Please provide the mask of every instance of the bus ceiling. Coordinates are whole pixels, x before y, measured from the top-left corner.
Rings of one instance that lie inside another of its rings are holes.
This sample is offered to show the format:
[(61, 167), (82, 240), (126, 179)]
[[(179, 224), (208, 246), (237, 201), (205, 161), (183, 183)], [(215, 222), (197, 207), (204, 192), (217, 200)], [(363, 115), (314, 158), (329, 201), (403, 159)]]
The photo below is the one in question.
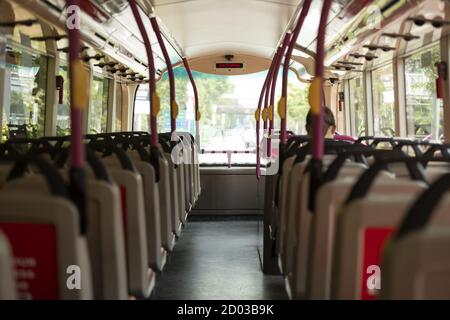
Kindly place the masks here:
[[(158, 19), (171, 62), (176, 66), (182, 64), (182, 58), (187, 58), (193, 70), (211, 74), (228, 75), (242, 75), (267, 70), (277, 47), (286, 32), (292, 30), (304, 1), (296, 0), (254, 1), (230, 0), (176, 0), (137, 0), (137, 4), (143, 15), (157, 14)], [(401, 55), (439, 39), (442, 27), (448, 24), (443, 9), (450, 4), (439, 0), (396, 1), (378, 0), (351, 1), (347, 0), (332, 1), (328, 24), (326, 42), (325, 78), (342, 79), (355, 72), (381, 64), (394, 54)], [(146, 74), (148, 66), (142, 38), (132, 18), (132, 13), (127, 0), (106, 1), (102, 0), (84, 0), (82, 8), (80, 37), (83, 43), (93, 49), (92, 56), (99, 52), (139, 75)], [(41, 31), (18, 24), (30, 38), (65, 35), (65, 19), (60, 18), (66, 2), (61, 0), (36, 1), (6, 0), (2, 2), (2, 19), (4, 23), (13, 23), (36, 18)], [(316, 28), (323, 1), (313, 1), (293, 53), (291, 70), (296, 70), (302, 81), (310, 81), (314, 73), (316, 42)], [(153, 32), (149, 32), (158, 77), (167, 70), (162, 51)], [(13, 33), (15, 24), (0, 26), (7, 33)], [(146, 30), (151, 30), (150, 20), (145, 19)]]

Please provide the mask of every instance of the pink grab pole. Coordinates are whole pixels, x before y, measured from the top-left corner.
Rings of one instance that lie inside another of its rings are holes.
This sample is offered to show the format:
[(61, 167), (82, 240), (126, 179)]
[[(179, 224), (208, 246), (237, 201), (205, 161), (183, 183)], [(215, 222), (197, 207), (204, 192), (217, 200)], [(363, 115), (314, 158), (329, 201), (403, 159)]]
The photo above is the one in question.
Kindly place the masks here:
[(288, 82), (289, 67), (293, 51), (303, 25), (306, 18), (309, 12), (312, 0), (306, 0), (303, 4), (302, 10), (293, 33), (291, 41), (287, 50), (283, 67), (282, 94), (282, 100), (280, 104), (279, 114), (281, 119), (281, 135), (280, 140), (281, 145), (287, 145), (287, 104)]
[[(268, 90), (269, 85), (274, 64), (275, 57), (277, 57), (279, 52), (279, 48), (277, 51), (271, 64), (267, 74), (261, 91), (257, 109), (255, 113), (256, 123), (256, 145), (257, 149), (256, 156), (256, 174), (258, 181), (261, 177), (261, 173), (260, 166), (261, 168), (260, 151), (260, 145), (261, 113), (262, 109), (267, 111), (269, 95), (268, 97)], [(268, 123), (263, 118), (264, 122), (264, 130), (268, 129)]]
[(309, 95), (309, 100), (311, 107), (311, 111), (313, 122), (312, 145), (312, 159), (310, 163), (311, 170), (310, 179), (309, 208), (314, 213), (316, 193), (322, 182), (323, 167), (324, 143), (323, 121), (324, 111), (324, 99), (323, 84), (324, 70), (325, 48), (325, 40), (328, 18), (332, 2), (332, 0), (324, 0), (319, 26), (317, 41), (316, 60), (315, 71), (316, 75), (311, 85)]
[(176, 121), (178, 114), (178, 107), (176, 103), (176, 97), (175, 78), (172, 63), (163, 39), (162, 34), (159, 27), (156, 16), (152, 16), (150, 19), (154, 32), (156, 36), (162, 52), (165, 60), (169, 77), (170, 93), (170, 102), (171, 124), (171, 133), (176, 132)]
[(150, 92), (150, 118), (151, 138), (150, 142), (151, 146), (158, 146), (157, 116), (159, 109), (159, 102), (156, 93), (156, 84), (155, 69), (153, 53), (150, 40), (141, 17), (135, 0), (129, 0), (130, 6), (143, 40), (145, 47), (148, 59), (149, 82)]
[(323, 160), (324, 148), (323, 117), (324, 107), (323, 79), (324, 75), (325, 44), (326, 31), (329, 14), (332, 2), (331, 0), (324, 0), (321, 16), (317, 41), (316, 59), (315, 74), (316, 72), (315, 83), (315, 91), (311, 93), (316, 96), (318, 104), (312, 106), (313, 124), (312, 155), (313, 159), (319, 160)]
[[(78, 87), (81, 83), (77, 83), (77, 76), (84, 71), (79, 68), (84, 68), (81, 64), (80, 55), (81, 44), (80, 43), (80, 31), (76, 28), (68, 28), (69, 52), (69, 65), (70, 81), (71, 121), (71, 141), (70, 145), (71, 153), (71, 166), (74, 168), (83, 168), (85, 160), (85, 151), (83, 141), (82, 123), (83, 121), (83, 110), (87, 105), (80, 105), (79, 99), (77, 99), (78, 91)], [(66, 2), (68, 7), (74, 6), (80, 8), (80, 0), (67, 0)]]
[(182, 60), (192, 86), (194, 94), (195, 111), (196, 125), (196, 142), (198, 147), (200, 148), (200, 121), (201, 115), (199, 109), (199, 97), (197, 87), (193, 76), (188, 62), (185, 56)]
[(275, 60), (275, 65), (273, 70), (271, 86), (270, 91), (270, 102), (271, 108), (269, 117), (270, 119), (270, 123), (268, 133), (267, 147), (268, 151), (268, 157), (272, 157), (272, 143), (271, 136), (274, 129), (274, 116), (275, 100), (276, 88), (278, 77), (281, 62), (287, 48), (290, 42), (291, 36), (291, 32), (286, 33), (281, 47), (278, 55)]

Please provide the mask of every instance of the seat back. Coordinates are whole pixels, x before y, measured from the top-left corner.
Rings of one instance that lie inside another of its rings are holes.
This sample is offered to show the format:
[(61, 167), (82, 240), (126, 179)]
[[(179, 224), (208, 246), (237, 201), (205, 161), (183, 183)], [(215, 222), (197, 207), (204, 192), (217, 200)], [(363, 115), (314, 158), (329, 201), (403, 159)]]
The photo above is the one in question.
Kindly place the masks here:
[(287, 275), (290, 270), (286, 266), (291, 265), (290, 261), (292, 257), (288, 252), (292, 252), (293, 242), (293, 232), (292, 225), (295, 220), (300, 195), (299, 191), (301, 183), (307, 163), (303, 161), (302, 163), (298, 163), (293, 166), (290, 174), (286, 207), (287, 209), (282, 211), (280, 216), (279, 235), (278, 240), (280, 243), (279, 267), (283, 274)]
[(396, 193), (394, 198), (391, 194), (378, 194), (370, 195), (365, 199), (356, 200), (342, 208), (338, 216), (331, 285), (331, 299), (357, 299), (370, 300), (375, 298), (378, 293), (376, 286), (372, 287), (371, 281), (380, 274), (380, 257), (382, 249), (390, 235), (394, 232), (401, 221), (407, 209), (426, 186), (419, 182), (411, 182), (410, 192)]
[(139, 298), (146, 298), (150, 296), (154, 284), (149, 277), (148, 271), (148, 256), (146, 226), (143, 184), (140, 174), (107, 164), (110, 173), (114, 180), (119, 186), (120, 190), (122, 211), (125, 239), (127, 260), (128, 284), (130, 294)]
[(128, 298), (126, 259), (125, 243), (120, 190), (117, 185), (90, 178), (87, 182), (86, 189), (87, 193), (87, 209), (89, 222), (88, 226), (87, 235), (91, 263), (93, 275), (94, 293), (94, 299), (119, 300), (124, 300)]
[[(173, 197), (176, 197), (171, 192), (169, 165), (167, 159), (163, 156), (159, 160), (160, 170), (159, 193), (160, 212), (161, 226), (161, 243), (164, 249), (170, 252), (173, 250), (175, 243), (175, 236), (173, 232), (172, 221), (172, 212), (175, 210), (172, 208), (173, 202)], [(161, 154), (163, 155), (163, 149), (161, 149)]]
[(43, 192), (33, 191), (24, 196), (23, 187), (17, 190), (9, 189), (7, 184), (0, 194), (0, 228), (9, 240), (15, 261), (16, 283), (18, 298), (23, 299), (52, 300), (93, 299), (91, 272), (88, 248), (86, 238), (80, 234), (80, 219), (77, 209), (69, 200)]
[(178, 182), (178, 178), (180, 166), (176, 165), (172, 160), (172, 155), (169, 153), (164, 153), (164, 155), (168, 164), (169, 172), (169, 193), (171, 197), (171, 210), (170, 214), (171, 218), (172, 233), (177, 236), (180, 236), (181, 232), (181, 217), (184, 212), (182, 204), (183, 200), (180, 190), (180, 186)]
[[(289, 271), (288, 277), (288, 281), (292, 297), (302, 299), (306, 298), (306, 281), (310, 243), (310, 236), (312, 227), (311, 223), (313, 215), (309, 207), (309, 201), (310, 171), (304, 173), (300, 184), (299, 197), (296, 216), (291, 227), (292, 239), (291, 241), (292, 245), (287, 255), (293, 257), (288, 262), (287, 267)], [(347, 177), (358, 176), (367, 168), (362, 164), (349, 162), (341, 169), (337, 178), (340, 179)]]
[[(450, 206), (449, 182), (450, 174), (445, 174), (432, 184), (414, 202), (409, 208), (396, 233), (391, 239), (390, 244), (386, 252), (383, 263), (383, 285), (382, 298), (399, 299), (403, 297), (414, 299), (448, 299), (450, 292), (448, 288), (448, 282), (450, 275), (449, 255), (447, 254), (449, 242), (450, 218), (449, 210)], [(398, 275), (398, 279), (393, 278)], [(400, 288), (403, 284), (405, 288)]]
[[(331, 298), (331, 285), (333, 254), (335, 246), (335, 239), (337, 216), (340, 209), (357, 179), (354, 175), (338, 179), (324, 185), (319, 189), (316, 200), (316, 211), (312, 218), (310, 245), (308, 254), (307, 291), (307, 297), (311, 299), (325, 300)], [(397, 180), (387, 173), (379, 176), (370, 190), (370, 194), (409, 194), (413, 192), (417, 189), (417, 184), (410, 181), (401, 179)]]
[(14, 264), (11, 250), (9, 242), (5, 235), (0, 231), (0, 300), (11, 300), (16, 299), (16, 288), (14, 280)]
[(159, 185), (156, 181), (155, 171), (152, 165), (148, 162), (142, 161), (139, 155), (136, 151), (128, 151), (127, 154), (129, 155), (142, 177), (143, 183), (146, 224), (148, 257), (149, 261), (149, 266), (155, 271), (162, 271), (166, 261), (166, 251), (162, 248), (161, 233), (161, 217), (160, 208)]
[[(287, 276), (292, 270), (294, 258), (293, 254), (297, 239), (296, 238), (297, 231), (295, 223), (300, 223), (298, 219), (301, 206), (303, 205), (308, 208), (309, 194), (309, 179), (305, 179), (305, 171), (311, 158), (308, 156), (304, 162), (295, 163), (291, 170), (290, 174), (287, 201), (287, 208), (286, 213), (283, 212), (280, 220), (284, 219), (285, 223), (280, 223), (280, 242), (281, 240), (279, 262), (280, 270)], [(325, 167), (336, 157), (334, 155), (325, 155)]]
[[(379, 299), (402, 300), (447, 300), (450, 296), (450, 253), (450, 226), (429, 226), (423, 231), (411, 233), (398, 241), (389, 245), (383, 257), (383, 262), (382, 266), (383, 274)], [(450, 205), (448, 200), (446, 205)]]
[(276, 239), (276, 253), (280, 255), (281, 249), (283, 246), (283, 239), (282, 234), (284, 234), (284, 227), (282, 231), (280, 230), (285, 223), (287, 208), (289, 200), (290, 193), (288, 187), (290, 183), (291, 170), (292, 170), (295, 159), (295, 157), (290, 157), (284, 161), (282, 169), (282, 175), (280, 176), (278, 198), (278, 206), (275, 211), (275, 216), (273, 220), (272, 227), (273, 232)]
[[(107, 181), (97, 180), (88, 169), (86, 184), (86, 201), (88, 225), (86, 236), (89, 252), (93, 283), (94, 299), (121, 300), (127, 299), (128, 295), (124, 237), (121, 213), (120, 193), (117, 186)], [(8, 185), (8, 189), (17, 192), (38, 192), (46, 189), (46, 183), (42, 176), (36, 174), (32, 174), (21, 180), (14, 180)]]

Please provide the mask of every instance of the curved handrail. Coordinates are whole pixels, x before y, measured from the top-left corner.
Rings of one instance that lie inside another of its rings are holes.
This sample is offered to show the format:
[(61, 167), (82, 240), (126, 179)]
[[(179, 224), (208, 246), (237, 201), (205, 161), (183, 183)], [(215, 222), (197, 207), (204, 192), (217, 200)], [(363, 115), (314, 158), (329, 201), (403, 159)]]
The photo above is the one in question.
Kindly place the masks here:
[(156, 89), (155, 67), (153, 53), (151, 43), (137, 5), (135, 0), (129, 0), (130, 7), (137, 24), (139, 30), (143, 39), (144, 44), (148, 60), (149, 81), (150, 93), (150, 114), (151, 142), (151, 146), (158, 146), (157, 116), (159, 112), (160, 105), (159, 104), (159, 98), (157, 94)]
[(159, 142), (157, 127), (157, 117), (160, 110), (160, 99), (156, 91), (155, 65), (151, 43), (140, 14), (135, 0), (129, 0), (130, 6), (133, 14), (144, 42), (145, 47), (148, 60), (149, 81), (150, 93), (150, 126), (151, 130), (150, 141), (150, 162), (155, 170), (155, 177), (157, 183), (160, 179), (160, 155), (158, 146)]
[(299, 35), (307, 15), (311, 6), (312, 0), (306, 0), (303, 4), (302, 10), (292, 36), (288, 49), (286, 53), (283, 67), (282, 90), (282, 96), (279, 103), (278, 108), (278, 113), (281, 119), (281, 149), (280, 149), (282, 156), (284, 152), (284, 147), (287, 142), (287, 102), (288, 84), (288, 80), (289, 68), (292, 55), (294, 49)]
[(200, 149), (200, 126), (201, 114), (199, 110), (199, 97), (197, 87), (192, 73), (187, 59), (183, 56), (182, 60), (187, 73), (194, 91), (195, 114), (196, 124), (196, 140), (198, 148)]
[(155, 15), (151, 15), (150, 20), (151, 24), (159, 44), (164, 58), (167, 66), (168, 75), (169, 79), (170, 93), (170, 103), (171, 125), (171, 132), (172, 134), (176, 132), (176, 120), (178, 116), (179, 111), (179, 107), (176, 101), (176, 97), (175, 78), (172, 63), (166, 47)]
[(272, 76), (270, 91), (270, 106), (268, 111), (269, 123), (268, 133), (267, 148), (267, 153), (268, 157), (272, 157), (272, 145), (271, 140), (272, 132), (274, 129), (274, 112), (275, 100), (276, 88), (278, 80), (279, 71), (281, 62), (287, 48), (291, 40), (292, 33), (289, 30), (285, 35), (279, 53), (276, 58)]
[[(257, 109), (255, 113), (256, 125), (256, 150), (257, 148), (256, 156), (256, 176), (259, 181), (261, 176), (261, 172), (260, 167), (261, 169), (260, 150), (260, 140), (261, 118), (263, 119), (264, 125), (263, 123), (264, 133), (267, 129), (267, 116), (268, 98), (267, 89), (269, 85), (273, 67), (274, 63), (273, 59), (270, 66), (263, 85), (260, 96)], [(278, 48), (275, 55), (278, 55), (279, 51)]]

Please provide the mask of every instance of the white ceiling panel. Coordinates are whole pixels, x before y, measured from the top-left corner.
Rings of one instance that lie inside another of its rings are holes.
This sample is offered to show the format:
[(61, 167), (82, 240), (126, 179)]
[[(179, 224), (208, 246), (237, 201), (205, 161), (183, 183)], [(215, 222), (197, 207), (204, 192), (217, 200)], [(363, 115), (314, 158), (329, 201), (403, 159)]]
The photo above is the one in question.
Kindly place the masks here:
[(183, 48), (186, 55), (190, 58), (205, 56), (212, 54), (248, 54), (263, 57), (270, 58), (282, 34), (301, 0), (183, 0), (154, 0), (153, 2), (156, 12), (172, 35)]

